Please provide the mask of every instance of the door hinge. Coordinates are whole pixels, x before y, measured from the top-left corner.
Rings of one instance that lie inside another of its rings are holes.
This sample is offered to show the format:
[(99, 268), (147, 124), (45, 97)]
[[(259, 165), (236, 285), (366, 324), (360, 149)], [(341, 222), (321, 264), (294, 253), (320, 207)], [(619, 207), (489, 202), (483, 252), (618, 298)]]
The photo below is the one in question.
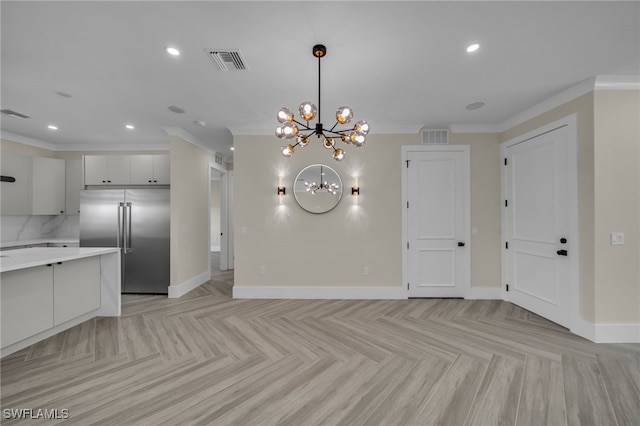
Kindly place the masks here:
[(506, 284), (506, 291), (509, 292), (509, 284)]
[(504, 165), (507, 166), (508, 162), (507, 158), (504, 158)]
[(406, 168), (409, 168), (409, 164), (410, 160), (405, 160), (406, 162)]
[(409, 242), (407, 242), (407, 249), (409, 249), (410, 245), (409, 247)]
[(505, 244), (505, 248), (508, 249), (509, 247), (509, 245), (507, 241)]
[(508, 200), (505, 200), (505, 207), (508, 207)]
[(410, 283), (407, 283), (407, 290), (410, 290)]
[(409, 207), (409, 201), (407, 201), (407, 210)]

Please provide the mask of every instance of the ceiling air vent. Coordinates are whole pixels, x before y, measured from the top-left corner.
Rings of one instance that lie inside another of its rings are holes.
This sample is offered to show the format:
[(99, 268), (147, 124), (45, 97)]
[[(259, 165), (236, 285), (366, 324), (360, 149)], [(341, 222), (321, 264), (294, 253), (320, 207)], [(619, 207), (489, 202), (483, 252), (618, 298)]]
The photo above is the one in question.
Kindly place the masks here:
[(223, 155), (219, 153), (216, 152), (215, 155), (215, 163), (219, 165), (223, 165)]
[(435, 129), (437, 130), (422, 130), (422, 138), (421, 143), (427, 145), (445, 145), (449, 143), (448, 136), (448, 130), (444, 129), (444, 130)]
[(231, 71), (248, 70), (246, 63), (239, 49), (205, 49), (208, 56), (221, 71)]
[(2, 114), (10, 116), (15, 118), (24, 119), (30, 118), (29, 116), (19, 113), (9, 109), (2, 109), (0, 111)]

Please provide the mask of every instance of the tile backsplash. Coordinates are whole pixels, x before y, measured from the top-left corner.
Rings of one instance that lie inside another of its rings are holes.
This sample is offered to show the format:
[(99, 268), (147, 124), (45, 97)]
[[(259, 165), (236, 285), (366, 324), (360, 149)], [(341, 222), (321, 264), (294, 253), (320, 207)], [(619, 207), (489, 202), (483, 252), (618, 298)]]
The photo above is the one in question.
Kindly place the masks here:
[(71, 215), (39, 216), (4, 216), (0, 217), (0, 237), (2, 241), (12, 241), (27, 240), (49, 238), (79, 238), (79, 215)]

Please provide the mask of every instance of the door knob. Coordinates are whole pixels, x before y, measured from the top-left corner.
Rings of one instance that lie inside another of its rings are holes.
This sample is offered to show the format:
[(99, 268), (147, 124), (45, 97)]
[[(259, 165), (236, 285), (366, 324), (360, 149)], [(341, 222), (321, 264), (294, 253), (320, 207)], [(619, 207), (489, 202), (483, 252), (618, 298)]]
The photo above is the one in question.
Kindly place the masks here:
[(566, 244), (567, 243), (567, 239), (563, 237), (563, 238), (560, 239), (560, 243), (562, 244)]
[(567, 256), (568, 254), (567, 250), (558, 250), (557, 253), (557, 255), (563, 256)]
[(458, 242), (458, 247), (464, 247), (465, 245), (465, 243), (463, 242)]

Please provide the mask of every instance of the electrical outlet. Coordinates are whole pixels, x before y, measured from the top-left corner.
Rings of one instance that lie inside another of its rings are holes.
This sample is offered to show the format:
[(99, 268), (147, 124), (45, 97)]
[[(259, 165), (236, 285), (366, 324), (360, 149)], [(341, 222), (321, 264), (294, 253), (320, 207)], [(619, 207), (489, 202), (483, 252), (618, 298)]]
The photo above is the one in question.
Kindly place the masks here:
[(611, 234), (611, 245), (623, 245), (624, 243), (624, 233), (620, 232), (614, 232), (612, 233)]
[(363, 271), (363, 275), (368, 276), (369, 274), (369, 268), (368, 266), (364, 266)]
[(266, 273), (266, 267), (264, 266), (260, 266), (259, 269), (259, 271), (261, 275), (265, 275)]
[(241, 227), (241, 235), (247, 235), (248, 232), (247, 227), (243, 227), (245, 226)]

